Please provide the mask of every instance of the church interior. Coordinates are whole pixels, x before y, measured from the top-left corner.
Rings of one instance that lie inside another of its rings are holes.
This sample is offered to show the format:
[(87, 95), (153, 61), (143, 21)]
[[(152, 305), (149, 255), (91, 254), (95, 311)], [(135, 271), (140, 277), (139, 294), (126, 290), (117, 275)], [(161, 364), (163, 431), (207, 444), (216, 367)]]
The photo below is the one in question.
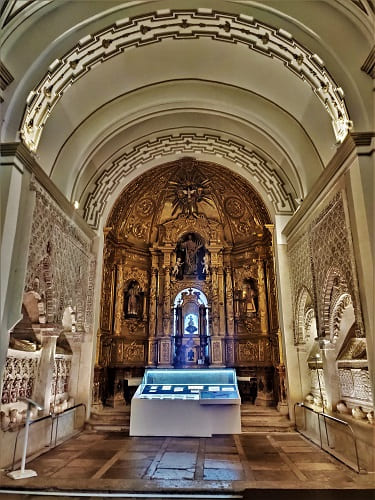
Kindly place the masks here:
[[(196, 0), (173, 2), (169, 0), (5, 0), (0, 7), (0, 43), (1, 167), (0, 498), (34, 498), (53, 490), (79, 497), (81, 491), (105, 498), (105, 492), (157, 498), (244, 498), (296, 498), (291, 491), (327, 498), (372, 498), (375, 468), (374, 229), (374, 151), (375, 5), (373, 0)], [(36, 477), (21, 475), (34, 468)]]

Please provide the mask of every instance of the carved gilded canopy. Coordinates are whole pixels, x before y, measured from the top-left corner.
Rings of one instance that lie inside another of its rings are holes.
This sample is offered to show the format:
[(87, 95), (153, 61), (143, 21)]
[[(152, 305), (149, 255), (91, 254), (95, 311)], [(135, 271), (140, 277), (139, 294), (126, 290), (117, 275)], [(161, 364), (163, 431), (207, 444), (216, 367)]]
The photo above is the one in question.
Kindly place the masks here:
[(196, 232), (205, 237), (207, 242), (218, 243), (222, 238), (229, 245), (252, 241), (261, 235), (263, 225), (270, 223), (270, 217), (258, 193), (240, 176), (223, 167), (213, 163), (199, 161), (193, 158), (187, 157), (154, 168), (136, 179), (126, 187), (116, 203), (106, 225), (112, 229), (112, 236), (119, 242), (126, 242), (138, 247), (147, 247), (155, 243), (165, 243), (174, 235), (176, 240), (185, 231)]

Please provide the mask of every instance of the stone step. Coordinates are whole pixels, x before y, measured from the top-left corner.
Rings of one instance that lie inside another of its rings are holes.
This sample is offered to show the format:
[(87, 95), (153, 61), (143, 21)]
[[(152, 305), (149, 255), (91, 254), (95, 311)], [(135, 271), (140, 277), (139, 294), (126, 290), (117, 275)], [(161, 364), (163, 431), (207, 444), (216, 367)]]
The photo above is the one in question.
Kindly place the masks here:
[[(289, 432), (294, 430), (294, 426), (287, 417), (282, 415), (273, 407), (261, 407), (249, 404), (243, 404), (241, 407), (241, 420), (242, 432), (246, 433), (255, 432)], [(111, 408), (107, 407), (100, 410), (94, 410), (91, 414), (85, 428), (97, 431), (128, 432), (130, 425), (130, 406), (124, 406), (119, 408)]]

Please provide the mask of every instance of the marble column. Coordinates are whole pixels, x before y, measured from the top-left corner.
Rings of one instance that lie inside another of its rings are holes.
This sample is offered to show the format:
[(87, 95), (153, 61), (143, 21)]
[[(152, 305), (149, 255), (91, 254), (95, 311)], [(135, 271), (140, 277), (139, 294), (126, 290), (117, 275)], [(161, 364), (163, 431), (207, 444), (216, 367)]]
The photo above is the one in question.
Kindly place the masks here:
[(50, 412), (50, 406), (52, 399), (51, 393), (54, 371), (54, 367), (56, 347), (56, 341), (63, 328), (56, 325), (51, 326), (46, 323), (46, 326), (40, 328), (41, 342), (41, 354), (38, 368), (38, 372), (34, 386), (34, 390), (32, 398), (36, 400), (43, 408), (41, 412), (42, 415), (48, 415)]

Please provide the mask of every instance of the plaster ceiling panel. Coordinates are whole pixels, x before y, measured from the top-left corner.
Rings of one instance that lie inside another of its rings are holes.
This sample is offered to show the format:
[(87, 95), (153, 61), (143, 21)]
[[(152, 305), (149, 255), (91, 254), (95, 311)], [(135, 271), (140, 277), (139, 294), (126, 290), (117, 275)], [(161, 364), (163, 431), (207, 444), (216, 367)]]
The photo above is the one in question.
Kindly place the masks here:
[[(252, 52), (243, 47), (237, 47), (235, 53), (232, 46), (223, 43), (220, 49), (220, 65), (217, 59), (218, 53), (217, 49), (218, 43), (207, 40), (172, 41), (166, 39), (163, 43), (163, 57), (160, 59), (160, 44), (131, 50), (95, 67), (69, 88), (65, 92), (46, 123), (38, 151), (41, 162), (48, 173), (57, 151), (66, 139), (83, 120), (97, 109), (120, 96), (131, 92), (136, 89), (162, 81), (171, 81), (186, 79), (208, 80), (223, 83), (261, 95), (292, 115), (298, 121), (303, 123), (307, 133), (320, 151), (325, 163), (332, 157), (331, 145), (335, 142), (328, 114), (306, 83), (296, 77), (279, 62)], [(221, 87), (217, 86), (210, 97), (208, 106), (212, 107), (213, 102), (222, 100)], [(168, 106), (170, 99), (168, 92), (159, 96), (158, 104), (153, 99), (153, 104)], [(235, 114), (239, 111), (228, 100), (225, 104), (228, 113)], [(117, 114), (112, 117), (112, 121), (117, 122), (122, 118)], [(108, 122), (102, 124), (98, 121), (97, 128), (108, 126)], [(193, 96), (197, 101), (201, 99), (198, 93)], [(142, 107), (147, 109), (147, 102), (143, 102)], [(124, 117), (128, 118), (127, 113), (123, 111)]]
[[(371, 79), (360, 73), (360, 67), (367, 55), (373, 43), (373, 18), (365, 15), (350, 2), (302, 1), (235, 1), (207, 0), (207, 7), (215, 8), (222, 12), (245, 13), (252, 16), (277, 28), (284, 28), (294, 35), (295, 39), (323, 58), (327, 67), (338, 83), (344, 88), (348, 107), (357, 130), (372, 124), (371, 93)], [(8, 109), (5, 121), (7, 125), (5, 140), (13, 140), (16, 136), (27, 95), (40, 79), (52, 61), (66, 52), (81, 38), (89, 33), (94, 33), (123, 17), (136, 15), (158, 9), (175, 8), (174, 2), (169, 1), (121, 2), (108, 0), (91, 2), (77, 0), (71, 1), (59, 0), (59, 2), (48, 2), (31, 14), (28, 8), (30, 16), (19, 28), (5, 34), (6, 43), (2, 46), (2, 56), (19, 83), (12, 99), (12, 92), (15, 87), (9, 92), (10, 98), (4, 104), (4, 110)], [(190, 0), (180, 2), (178, 7), (194, 9), (201, 3)]]
[[(206, 113), (200, 114), (189, 112), (176, 112), (172, 115), (168, 114), (159, 116), (121, 130), (107, 141), (100, 144), (92, 155), (88, 156), (77, 174), (77, 179), (71, 199), (76, 199), (81, 201), (92, 188), (92, 183), (119, 158), (124, 155), (128, 156), (142, 144), (149, 142), (153, 144), (157, 141), (164, 141), (165, 145), (164, 154), (172, 157), (181, 153), (191, 155), (195, 152), (201, 155), (211, 155), (223, 156), (222, 150), (216, 150), (214, 144), (227, 140), (229, 149), (231, 143), (247, 150), (255, 152), (268, 161), (272, 161), (273, 165), (290, 188), (295, 191), (297, 196), (304, 192), (297, 168), (293, 163), (287, 152), (277, 143), (258, 128), (252, 128), (250, 124), (233, 120), (229, 117), (220, 116), (220, 127), (217, 115)], [(186, 137), (179, 150), (171, 146), (173, 138)], [(211, 144), (206, 150), (200, 146), (200, 138), (205, 138)], [(236, 168), (236, 154), (233, 150), (232, 162), (232, 168)], [(147, 166), (151, 165), (153, 159), (148, 159)], [(145, 163), (138, 168), (147, 168)]]
[[(270, 102), (248, 92), (224, 85), (217, 89), (217, 84), (211, 82), (191, 81), (180, 81), (150, 87), (133, 94), (129, 100), (127, 95), (111, 103), (90, 117), (69, 140), (62, 151), (53, 169), (52, 178), (69, 198), (77, 176), (89, 157), (91, 162), (96, 150), (108, 143), (105, 156), (109, 156), (123, 144), (128, 144), (128, 129), (137, 125), (136, 133), (141, 137), (165, 127), (165, 122), (158, 125), (156, 119), (164, 115), (168, 116), (169, 123), (173, 123), (174, 115), (188, 113), (189, 123), (179, 118), (174, 127), (177, 131), (179, 126), (199, 127), (207, 114), (214, 117), (216, 128), (231, 133), (232, 123), (234, 127), (233, 133), (237, 135), (241, 123), (250, 128), (245, 135), (246, 139), (251, 141), (251, 129), (259, 130), (254, 137), (254, 145), (261, 135), (268, 137), (267, 142), (272, 143), (286, 156), (290, 156), (292, 164), (296, 165), (304, 190), (308, 188), (321, 172), (322, 168), (321, 160), (305, 131), (292, 117)], [(123, 119), (114, 124), (109, 108), (113, 108), (114, 113), (122, 113), (122, 108), (127, 116), (127, 121)], [(108, 129), (94, 132), (98, 123), (113, 123)], [(168, 95), (169, 103), (165, 106), (159, 104), (164, 95)], [(109, 143), (110, 137), (118, 135), (123, 130), (123, 135)], [(148, 126), (150, 118), (154, 118), (152, 130)], [(218, 101), (212, 100), (216, 92)], [(285, 170), (290, 176), (290, 168)], [(143, 110), (145, 102), (149, 105)], [(230, 103), (229, 111), (226, 104)]]

